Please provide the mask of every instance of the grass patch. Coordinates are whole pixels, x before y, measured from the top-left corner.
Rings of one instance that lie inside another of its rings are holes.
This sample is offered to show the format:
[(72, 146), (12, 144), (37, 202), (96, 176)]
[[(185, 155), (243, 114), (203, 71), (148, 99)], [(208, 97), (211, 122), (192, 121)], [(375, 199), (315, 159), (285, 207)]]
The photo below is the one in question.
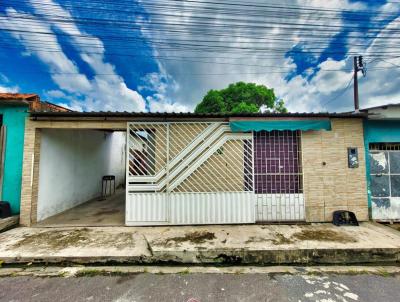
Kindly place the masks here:
[(166, 246), (171, 246), (174, 242), (174, 244), (178, 245), (185, 242), (188, 242), (196, 244), (201, 244), (206, 242), (212, 240), (216, 239), (215, 234), (211, 232), (203, 231), (196, 231), (187, 233), (183, 236), (179, 236), (166, 239), (163, 243)]
[(245, 270), (243, 269), (239, 269), (235, 271), (234, 274), (236, 275), (240, 275), (245, 273)]
[(85, 270), (78, 271), (75, 275), (75, 277), (87, 277), (104, 276), (108, 276), (113, 277), (117, 276), (121, 277), (130, 276), (134, 276), (139, 274), (141, 273), (133, 272), (126, 272), (115, 270), (117, 271), (109, 271), (98, 269), (83, 269)]
[(377, 274), (380, 276), (385, 277), (392, 277), (397, 274), (393, 273), (391, 273), (383, 269), (379, 270), (378, 270)]
[(190, 270), (187, 268), (179, 272), (180, 275), (185, 275), (190, 274)]

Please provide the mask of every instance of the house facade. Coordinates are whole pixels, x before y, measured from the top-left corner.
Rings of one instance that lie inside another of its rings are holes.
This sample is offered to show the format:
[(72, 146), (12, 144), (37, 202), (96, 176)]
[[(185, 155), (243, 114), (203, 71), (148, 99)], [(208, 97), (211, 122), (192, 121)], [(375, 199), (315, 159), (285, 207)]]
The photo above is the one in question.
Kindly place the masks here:
[[(364, 113), (278, 113), (226, 115), (222, 114), (193, 114), (93, 112), (89, 113), (67, 112), (34, 112), (26, 123), (21, 200), (21, 224), (30, 225), (40, 222), (44, 210), (53, 207), (52, 213), (59, 216), (62, 211), (46, 196), (53, 196), (43, 184), (51, 182), (51, 190), (63, 191), (62, 210), (75, 207), (98, 194), (102, 175), (115, 174), (118, 182), (124, 184), (124, 225), (174, 225), (285, 222), (319, 222), (332, 221), (332, 213), (337, 210), (349, 210), (355, 212), (359, 221), (368, 220), (368, 206), (363, 125)], [(85, 191), (90, 185), (94, 190), (89, 194)], [(81, 179), (80, 184), (73, 185), (76, 178)], [(67, 150), (70, 156), (59, 155)], [(125, 177), (119, 176), (122, 170)]]
[(371, 216), (372, 219), (382, 221), (396, 221), (400, 220), (400, 104), (390, 104), (389, 105), (374, 107), (362, 110), (363, 112), (368, 113), (368, 117), (364, 122), (364, 129), (367, 171), (367, 180), (369, 204)]
[(30, 94), (0, 93), (0, 117), (1, 123), (0, 146), (0, 197), (2, 201), (6, 201), (10, 203), (13, 214), (18, 214), (20, 210), (20, 198), (21, 190), (22, 168), (24, 141), (25, 121), (31, 110), (68, 110), (56, 105), (40, 101), (39, 95), (34, 94)]

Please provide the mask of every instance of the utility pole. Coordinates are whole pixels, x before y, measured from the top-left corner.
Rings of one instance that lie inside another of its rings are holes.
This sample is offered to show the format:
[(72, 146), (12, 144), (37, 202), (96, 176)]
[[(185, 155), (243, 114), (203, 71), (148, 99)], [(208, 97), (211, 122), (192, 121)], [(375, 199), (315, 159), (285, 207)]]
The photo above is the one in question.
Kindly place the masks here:
[(355, 56), (354, 59), (354, 107), (356, 112), (360, 111), (359, 110), (359, 102), (358, 83), (358, 72), (361, 71), (362, 71), (364, 78), (366, 75), (366, 69), (364, 65), (363, 58), (362, 56)]
[(354, 60), (354, 97), (354, 108), (357, 113), (359, 110), (359, 103), (358, 86), (358, 70), (359, 72), (358, 65), (358, 59), (355, 55)]

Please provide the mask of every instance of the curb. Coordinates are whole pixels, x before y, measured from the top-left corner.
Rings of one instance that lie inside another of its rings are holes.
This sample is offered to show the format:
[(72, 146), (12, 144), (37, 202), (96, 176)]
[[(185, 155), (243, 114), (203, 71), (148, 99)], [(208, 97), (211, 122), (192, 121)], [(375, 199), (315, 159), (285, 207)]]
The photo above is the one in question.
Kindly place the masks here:
[(164, 264), (185, 265), (189, 264), (218, 265), (331, 265), (346, 264), (350, 265), (363, 264), (400, 263), (400, 248), (378, 248), (374, 249), (319, 249), (283, 250), (269, 250), (217, 249), (206, 251), (202, 250), (190, 251), (153, 251), (152, 255), (134, 256), (65, 256), (61, 257), (57, 256), (39, 257), (0, 257), (0, 262), (7, 264), (26, 264), (30, 263), (39, 264), (58, 264), (62, 263), (79, 264), (111, 264), (150, 265)]
[(83, 277), (106, 276), (124, 276), (138, 274), (183, 274), (233, 274), (237, 275), (244, 274), (259, 274), (274, 275), (278, 274), (303, 275), (322, 275), (326, 274), (349, 275), (359, 275), (363, 274), (376, 275), (387, 277), (398, 275), (400, 274), (400, 267), (396, 266), (323, 266), (309, 267), (287, 266), (270, 266), (266, 267), (258, 266), (232, 266), (228, 267), (202, 266), (72, 266), (62, 267), (56, 266), (54, 267), (50, 266), (48, 267), (26, 267), (0, 268), (0, 278), (9, 277)]

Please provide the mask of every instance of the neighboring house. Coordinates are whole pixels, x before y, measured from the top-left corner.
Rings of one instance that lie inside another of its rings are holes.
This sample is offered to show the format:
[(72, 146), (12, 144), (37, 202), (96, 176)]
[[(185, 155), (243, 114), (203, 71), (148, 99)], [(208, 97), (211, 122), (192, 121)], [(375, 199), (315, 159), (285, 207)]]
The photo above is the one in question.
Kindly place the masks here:
[[(52, 221), (62, 221), (62, 215), (79, 205), (79, 210), (68, 216), (83, 226), (90, 215), (96, 216), (92, 223), (102, 223), (107, 216), (120, 212), (122, 224), (129, 226), (140, 225), (225, 224), (267, 222), (317, 222), (332, 221), (332, 213), (337, 210), (349, 210), (355, 212), (360, 221), (368, 220), (368, 208), (363, 130), (364, 113), (281, 113), (231, 114), (88, 112), (33, 112), (26, 124), (21, 209), (21, 224), (29, 225), (44, 221), (53, 215), (59, 218)], [(94, 202), (95, 213), (90, 214), (84, 202), (97, 197), (101, 191), (101, 176), (110, 174), (116, 175), (117, 184), (125, 183), (125, 192), (119, 202), (116, 197), (103, 205), (99, 212), (99, 200)]]
[(20, 209), (21, 180), (22, 174), (22, 166), (24, 142), (24, 136), (25, 120), (28, 116), (28, 112), (37, 110), (42, 111), (68, 111), (67, 109), (50, 103), (40, 101), (39, 95), (33, 94), (7, 93), (0, 93), (0, 118), (1, 124), (0, 147), (1, 160), (0, 167), (0, 197), (2, 201), (6, 201), (10, 203), (13, 214), (18, 214)]
[(364, 109), (361, 111), (369, 114), (364, 123), (365, 148), (367, 156), (367, 172), (368, 190), (370, 213), (372, 219), (384, 221), (396, 220), (400, 220), (400, 104), (391, 104)]

